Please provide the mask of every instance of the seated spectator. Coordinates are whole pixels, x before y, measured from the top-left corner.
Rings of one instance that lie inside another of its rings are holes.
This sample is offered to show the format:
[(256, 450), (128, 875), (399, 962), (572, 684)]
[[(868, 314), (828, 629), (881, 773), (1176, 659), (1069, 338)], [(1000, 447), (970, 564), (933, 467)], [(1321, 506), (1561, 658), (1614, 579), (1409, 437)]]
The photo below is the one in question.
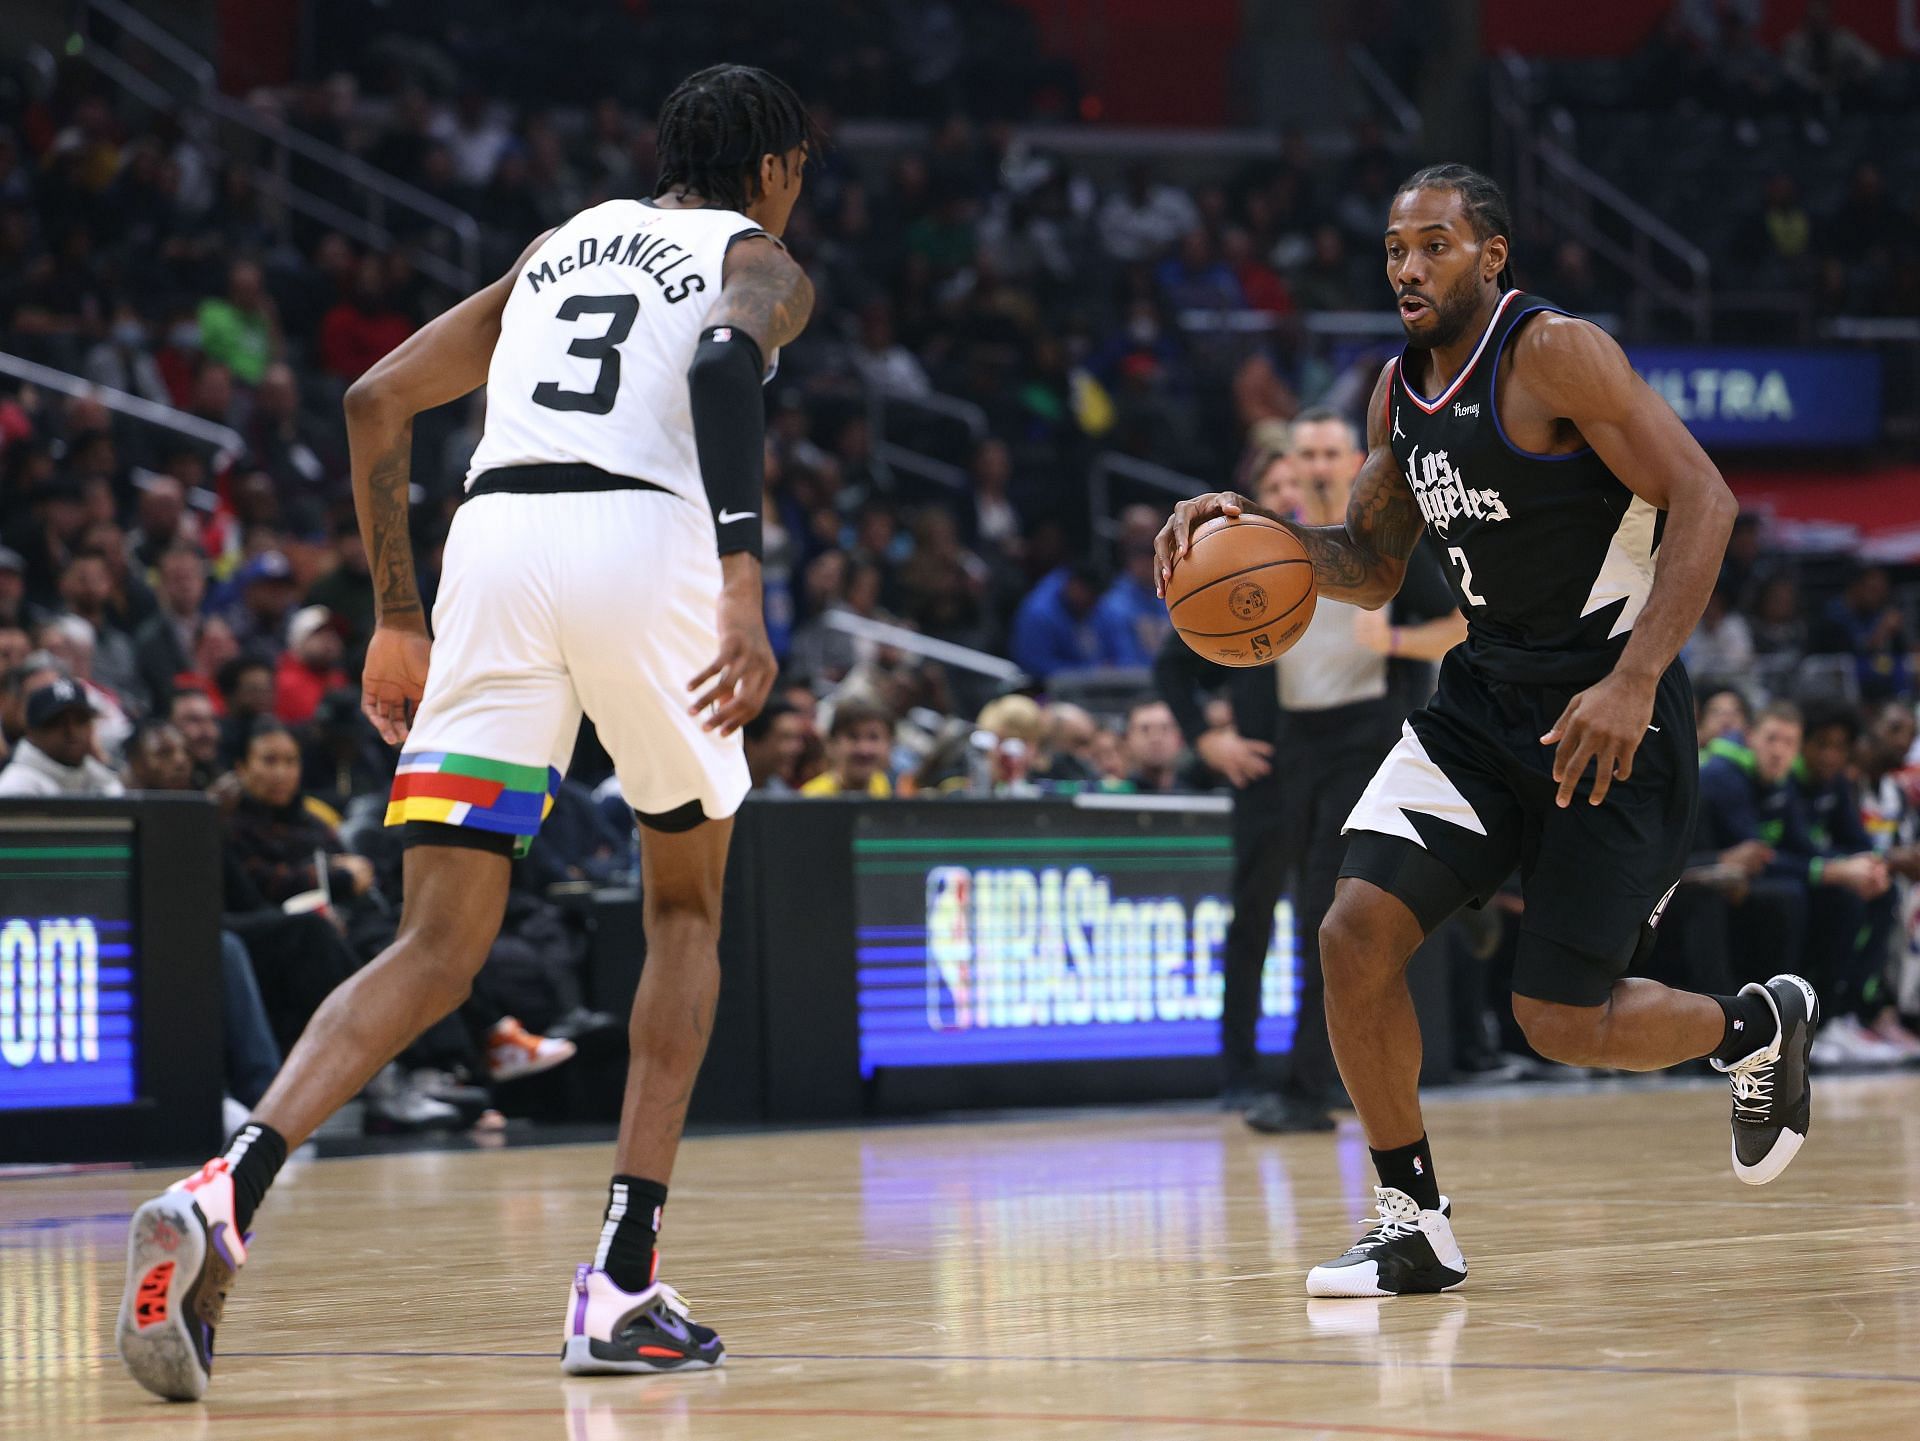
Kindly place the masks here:
[(784, 698), (771, 696), (757, 716), (742, 728), (743, 744), (753, 789), (766, 794), (791, 795), (797, 792), (794, 779), (806, 740), (807, 722)]
[(1750, 672), (1754, 657), (1754, 644), (1745, 619), (1735, 607), (1733, 596), (1724, 585), (1715, 585), (1698, 624), (1682, 650), (1681, 657), (1690, 675), (1697, 678), (1742, 676)]
[(355, 520), (345, 519), (336, 524), (333, 536), (334, 566), (309, 586), (307, 597), (309, 604), (324, 605), (345, 627), (345, 638), (350, 651), (363, 647), (374, 629), (375, 595), (366, 554)]
[[(1888, 1001), (1886, 973), (1896, 913), (1886, 856), (1877, 849), (1865, 826), (1859, 792), (1848, 768), (1860, 736), (1859, 718), (1853, 706), (1826, 700), (1807, 707), (1801, 754), (1790, 779), (1798, 800), (1800, 830), (1816, 871), (1809, 925), (1810, 966), (1829, 979), (1821, 999), (1824, 1022), (1815, 1043), (1839, 1063), (1899, 1063), (1907, 1054), (1876, 1035), (1869, 1023), (1880, 1016)], [(1821, 884), (1841, 866), (1858, 876)]]
[(78, 683), (91, 701), (97, 718), (94, 740), (97, 753), (117, 762), (133, 724), (127, 708), (113, 691), (93, 680), (94, 630), (89, 623), (77, 616), (65, 615), (52, 619), (41, 628), (38, 638), (42, 654), (50, 658), (51, 663)]
[(1009, 647), (1012, 658), (1030, 675), (1041, 680), (1063, 672), (1111, 664), (1093, 615), (1103, 590), (1101, 572), (1088, 562), (1069, 567), (1064, 565), (1044, 577), (1022, 601), (1012, 621)]
[(1715, 740), (1724, 739), (1743, 745), (1752, 719), (1750, 705), (1742, 691), (1732, 685), (1717, 685), (1704, 689), (1699, 704), (1698, 738), (1703, 751)]
[(206, 790), (223, 770), (221, 751), (222, 736), (218, 714), (211, 699), (202, 690), (182, 689), (175, 693), (167, 715), (171, 723), (181, 734), (189, 760), (192, 789)]
[(1165, 604), (1155, 592), (1154, 538), (1160, 527), (1160, 516), (1148, 506), (1130, 506), (1121, 516), (1122, 535), (1119, 545), (1121, 569), (1094, 607), (1093, 622), (1104, 658), (1112, 665), (1150, 667), (1172, 625)]
[(254, 556), (235, 574), (233, 588), (239, 597), (225, 617), (242, 649), (252, 646), (278, 651), (282, 645), (284, 628), (299, 599), (299, 586), (287, 557), (276, 549)]
[(1801, 612), (1799, 588), (1790, 574), (1776, 574), (1760, 584), (1751, 609), (1749, 625), (1756, 655), (1799, 657), (1807, 653), (1808, 629)]
[(1246, 298), (1234, 270), (1216, 255), (1211, 237), (1204, 227), (1196, 226), (1181, 237), (1176, 254), (1161, 262), (1155, 271), (1155, 281), (1169, 307), (1176, 315), (1183, 310), (1232, 310), (1245, 308)]
[(1015, 694), (997, 697), (979, 712), (975, 728), (993, 737), (995, 744), (986, 761), (984, 780), (988, 793), (1001, 796), (1040, 795), (1041, 789), (1031, 773), (1044, 741), (1045, 721), (1041, 708), (1031, 697)]
[(1842, 594), (1830, 603), (1814, 639), (1814, 650), (1820, 654), (1845, 653), (1853, 655), (1861, 698), (1871, 701), (1912, 695), (1911, 643), (1902, 614), (1892, 600), (1890, 581), (1884, 566), (1866, 565), (1855, 567)]
[(18, 627), (0, 623), (0, 676), (24, 663), (32, 651), (31, 637), (26, 631)]
[(166, 720), (148, 720), (137, 727), (127, 746), (125, 782), (128, 789), (138, 791), (188, 791), (204, 788), (194, 787), (193, 760), (188, 752), (185, 739), (178, 727)]
[(232, 765), (237, 766), (256, 722), (272, 717), (275, 693), (273, 667), (263, 658), (242, 655), (221, 666), (217, 679), (218, 691), (223, 700), (225, 715), (221, 725), (221, 757)]
[(1801, 24), (1787, 34), (1781, 44), (1781, 64), (1788, 79), (1825, 107), (1834, 107), (1867, 91), (1883, 65), (1878, 52), (1855, 32), (1833, 21), (1831, 0), (1808, 0)]
[(253, 717), (233, 769), (241, 791), (227, 819), (227, 847), (237, 867), (267, 904), (281, 905), (309, 892), (322, 891), (343, 901), (366, 894), (374, 887), (374, 871), (367, 858), (346, 852), (336, 833), (304, 804), (300, 788), (301, 756), (290, 732), (276, 721)]
[(206, 587), (206, 565), (202, 554), (187, 544), (171, 545), (159, 558), (158, 611), (138, 627), (134, 636), (136, 664), (154, 712), (165, 714), (172, 701), (177, 678), (192, 669)]
[(1110, 258), (1123, 263), (1158, 260), (1183, 236), (1197, 227), (1201, 217), (1191, 198), (1183, 188), (1155, 182), (1146, 163), (1134, 161), (1126, 169), (1123, 187), (1110, 195), (1098, 210), (1097, 231)]
[(1103, 724), (1097, 727), (1088, 747), (1087, 762), (1094, 770), (1103, 788), (1131, 789), (1129, 780), (1130, 758), (1126, 743), (1121, 734), (1109, 725)]
[(802, 795), (812, 797), (862, 796), (888, 799), (894, 792), (886, 767), (892, 744), (892, 719), (881, 709), (854, 700), (836, 704), (826, 740), (827, 769), (799, 788)]
[(350, 683), (340, 664), (343, 653), (341, 629), (326, 606), (309, 605), (296, 613), (288, 625), (288, 648), (281, 656), (275, 679), (274, 715), (288, 726), (301, 726), (310, 721), (324, 696)]
[(1091, 714), (1081, 706), (1065, 702), (1052, 702), (1045, 708), (1043, 737), (1030, 772), (1035, 782), (1057, 788), (1091, 784), (1101, 779), (1091, 756), (1098, 727)]
[(229, 369), (235, 379), (250, 387), (259, 384), (269, 364), (284, 348), (273, 300), (266, 289), (260, 266), (248, 260), (237, 261), (229, 268), (225, 296), (203, 300), (197, 314), (202, 353)]
[(1916, 738), (1916, 714), (1908, 703), (1890, 700), (1868, 711), (1867, 725), (1856, 749), (1862, 821), (1876, 851), (1894, 878), (1895, 915), (1908, 918), (1908, 926), (1896, 926), (1881, 962), (1884, 968), (1879, 1008), (1864, 1018), (1875, 1037), (1910, 1059), (1920, 1054), (1920, 1039), (1902, 1023), (1897, 1005), (1900, 973), (1913, 947), (1911, 925), (1914, 886), (1920, 882), (1920, 796), (1916, 796), (1914, 772), (1907, 766)]
[(1172, 711), (1163, 700), (1140, 700), (1128, 709), (1124, 744), (1130, 763), (1129, 778), (1137, 791), (1144, 793), (1165, 793), (1191, 789), (1181, 771), (1183, 739)]
[(0, 546), (0, 626), (28, 629), (39, 619), (39, 608), (30, 603), (27, 597), (26, 562), (19, 552), (7, 546)]
[(124, 793), (120, 779), (94, 755), (95, 709), (86, 691), (73, 679), (62, 677), (50, 680), (25, 696), (25, 733), (0, 776), (0, 797), (112, 797)]
[(318, 350), (322, 367), (340, 382), (351, 382), (406, 339), (415, 328), (407, 314), (390, 300), (386, 269), (379, 255), (367, 254), (358, 263), (353, 290), (326, 313), (321, 323)]
[(60, 596), (69, 616), (85, 620), (91, 632), (92, 648), (91, 676), (126, 703), (139, 709), (147, 699), (132, 639), (114, 624), (106, 609), (113, 590), (108, 563), (104, 556), (84, 551), (74, 554), (60, 576)]
[(350, 801), (357, 796), (384, 796), (392, 782), (396, 758), (361, 712), (359, 691), (349, 686), (329, 691), (322, 699), (311, 716), (312, 727), (303, 745), (302, 790), (343, 815)]

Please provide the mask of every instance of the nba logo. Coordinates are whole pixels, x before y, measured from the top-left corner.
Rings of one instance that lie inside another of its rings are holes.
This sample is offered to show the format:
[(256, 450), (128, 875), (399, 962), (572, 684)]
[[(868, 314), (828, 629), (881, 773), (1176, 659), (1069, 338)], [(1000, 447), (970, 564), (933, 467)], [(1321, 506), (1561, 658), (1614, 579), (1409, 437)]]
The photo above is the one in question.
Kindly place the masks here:
[(928, 871), (926, 886), (926, 962), (925, 977), (928, 1026), (932, 1031), (961, 1030), (972, 1027), (972, 987), (974, 952), (972, 933), (972, 873), (967, 867), (941, 866)]

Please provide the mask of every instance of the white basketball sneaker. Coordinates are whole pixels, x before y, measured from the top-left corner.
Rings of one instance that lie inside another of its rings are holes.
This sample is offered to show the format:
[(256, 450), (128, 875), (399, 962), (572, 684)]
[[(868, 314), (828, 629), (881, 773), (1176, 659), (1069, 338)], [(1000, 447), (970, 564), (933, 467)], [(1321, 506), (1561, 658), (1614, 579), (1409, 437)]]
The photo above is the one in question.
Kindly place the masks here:
[(562, 1370), (575, 1375), (679, 1372), (709, 1370), (723, 1365), (726, 1351), (714, 1330), (691, 1321), (686, 1302), (673, 1287), (657, 1280), (658, 1258), (656, 1254), (653, 1283), (639, 1293), (624, 1292), (605, 1272), (584, 1264), (578, 1267), (568, 1299), (568, 1317), (562, 1354)]
[(1468, 1267), (1450, 1228), (1450, 1200), (1442, 1196), (1439, 1209), (1423, 1210), (1413, 1198), (1398, 1189), (1378, 1185), (1375, 1189), (1377, 1213), (1362, 1238), (1340, 1258), (1314, 1267), (1307, 1276), (1306, 1287), (1308, 1296), (1359, 1298), (1449, 1291), (1465, 1282)]
[(117, 1321), (116, 1342), (120, 1357), (135, 1380), (147, 1390), (169, 1400), (198, 1400), (206, 1390), (213, 1359), (214, 1337), (231, 1284), (246, 1259), (246, 1244), (234, 1224), (233, 1184), (226, 1159), (220, 1157), (141, 1206), (131, 1219), (125, 1289)]

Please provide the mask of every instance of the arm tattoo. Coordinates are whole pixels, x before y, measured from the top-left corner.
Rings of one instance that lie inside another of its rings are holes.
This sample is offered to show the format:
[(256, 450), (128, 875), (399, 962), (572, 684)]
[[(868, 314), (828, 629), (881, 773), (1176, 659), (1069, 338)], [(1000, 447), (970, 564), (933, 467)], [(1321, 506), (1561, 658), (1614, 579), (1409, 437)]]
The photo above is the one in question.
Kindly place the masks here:
[(1324, 590), (1374, 594), (1390, 582), (1383, 599), (1397, 589), (1402, 569), (1422, 533), (1424, 521), (1414, 496), (1394, 466), (1389, 449), (1372, 453), (1354, 482), (1345, 522), (1340, 526), (1292, 527), (1314, 564), (1316, 584)]
[(798, 337), (808, 322), (813, 302), (813, 287), (800, 267), (782, 251), (757, 244), (751, 252), (742, 252), (738, 263), (725, 279), (722, 305), (716, 319), (746, 329), (768, 354)]
[(417, 586), (410, 538), (408, 501), (413, 424), (410, 418), (401, 428), (391, 446), (375, 460), (368, 478), (366, 529), (371, 572), (375, 583), (378, 613), (382, 619), (422, 613), (422, 605)]

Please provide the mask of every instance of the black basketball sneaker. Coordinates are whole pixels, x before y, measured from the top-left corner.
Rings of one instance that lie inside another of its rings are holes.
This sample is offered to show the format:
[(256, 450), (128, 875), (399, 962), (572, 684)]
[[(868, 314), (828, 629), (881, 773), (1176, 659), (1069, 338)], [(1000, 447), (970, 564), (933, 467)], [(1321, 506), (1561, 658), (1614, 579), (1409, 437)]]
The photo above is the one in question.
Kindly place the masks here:
[(1359, 1298), (1448, 1291), (1465, 1282), (1468, 1267), (1450, 1228), (1450, 1202), (1443, 1196), (1438, 1210), (1422, 1210), (1414, 1199), (1396, 1188), (1376, 1187), (1377, 1215), (1360, 1241), (1338, 1259), (1313, 1267), (1306, 1280), (1308, 1296)]
[(1810, 1091), (1809, 1058), (1819, 1012), (1817, 997), (1809, 983), (1796, 975), (1782, 974), (1763, 985), (1749, 983), (1740, 994), (1757, 993), (1765, 997), (1777, 1020), (1777, 1034), (1770, 1044), (1733, 1063), (1711, 1062), (1729, 1077), (1733, 1097), (1731, 1154), (1734, 1171), (1740, 1180), (1751, 1185), (1764, 1185), (1780, 1175), (1800, 1149), (1810, 1129)]
[(670, 1286), (657, 1280), (658, 1258), (656, 1254), (653, 1283), (639, 1293), (624, 1292), (605, 1272), (584, 1264), (578, 1267), (569, 1297), (568, 1322), (562, 1357), (563, 1371), (578, 1375), (702, 1371), (722, 1366), (726, 1354), (715, 1331), (691, 1321), (686, 1301)]

